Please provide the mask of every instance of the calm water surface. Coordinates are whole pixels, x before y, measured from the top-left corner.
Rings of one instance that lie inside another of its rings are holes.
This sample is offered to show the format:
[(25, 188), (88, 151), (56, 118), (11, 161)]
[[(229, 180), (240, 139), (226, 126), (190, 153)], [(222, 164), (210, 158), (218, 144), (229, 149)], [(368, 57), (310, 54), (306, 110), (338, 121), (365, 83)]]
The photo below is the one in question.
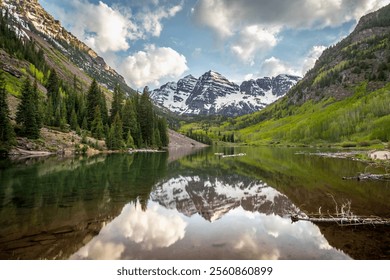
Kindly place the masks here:
[[(342, 176), (353, 176), (362, 171), (383, 172), (356, 161), (326, 158), (299, 153), (310, 151), (298, 149), (259, 148), (208, 148), (180, 157), (175, 153), (162, 153), (96, 156), (91, 158), (69, 159), (52, 158), (23, 160), (18, 162), (2, 161), (0, 173), (0, 259), (283, 259), (390, 259), (390, 227), (321, 225), (303, 221), (292, 223), (288, 215), (295, 213), (334, 213), (336, 208), (347, 202), (351, 202), (351, 210), (354, 214), (390, 217), (390, 186), (388, 182), (363, 182), (342, 180)], [(246, 156), (223, 158), (215, 155), (216, 151), (228, 154), (246, 153)]]

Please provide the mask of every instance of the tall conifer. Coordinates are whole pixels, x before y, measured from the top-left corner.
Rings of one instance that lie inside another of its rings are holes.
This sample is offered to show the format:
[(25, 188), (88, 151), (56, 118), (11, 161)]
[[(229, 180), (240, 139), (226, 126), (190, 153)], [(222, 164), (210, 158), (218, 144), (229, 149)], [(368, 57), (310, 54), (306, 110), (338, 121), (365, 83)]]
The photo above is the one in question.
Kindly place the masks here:
[(37, 94), (33, 92), (37, 89), (32, 88), (30, 80), (26, 79), (23, 85), (21, 96), (22, 94), (21, 101), (19, 104), (16, 116), (16, 120), (20, 127), (22, 135), (28, 138), (35, 139), (39, 138), (40, 132), (40, 119), (39, 115), (38, 104), (39, 100), (33, 98)]
[(124, 99), (124, 95), (119, 85), (116, 85), (114, 89), (113, 98), (110, 111), (110, 123), (113, 123), (115, 117), (117, 113), (121, 114), (122, 112), (123, 103)]
[(15, 139), (15, 134), (12, 125), (10, 121), (10, 115), (6, 97), (7, 97), (5, 86), (5, 82), (2, 73), (0, 73), (0, 152), (5, 150), (6, 151), (16, 142)]

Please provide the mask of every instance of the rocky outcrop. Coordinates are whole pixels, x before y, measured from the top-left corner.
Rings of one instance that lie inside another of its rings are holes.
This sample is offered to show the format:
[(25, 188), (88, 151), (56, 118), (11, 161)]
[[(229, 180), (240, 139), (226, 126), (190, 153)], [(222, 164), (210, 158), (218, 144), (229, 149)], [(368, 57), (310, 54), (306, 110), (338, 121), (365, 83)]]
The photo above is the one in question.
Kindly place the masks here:
[(30, 39), (28, 35), (29, 32), (40, 36), (67, 57), (75, 64), (89, 75), (97, 80), (111, 90), (118, 84), (128, 93), (133, 91), (126, 83), (123, 77), (107, 64), (103, 58), (99, 56), (96, 52), (64, 28), (59, 21), (55, 19), (48, 13), (42, 7), (37, 0), (3, 0), (0, 4), (7, 9), (14, 18), (21, 33), (28, 39)]
[(151, 96), (155, 103), (170, 110), (175, 113), (182, 115), (222, 115), (232, 117), (252, 113), (262, 109), (266, 106), (284, 95), (293, 86), (297, 83), (299, 77), (288, 75), (280, 75), (271, 78), (267, 77), (254, 80), (244, 81), (240, 86), (230, 81), (222, 75), (214, 71), (208, 71), (197, 79), (190, 74), (177, 82), (170, 82), (152, 91)]

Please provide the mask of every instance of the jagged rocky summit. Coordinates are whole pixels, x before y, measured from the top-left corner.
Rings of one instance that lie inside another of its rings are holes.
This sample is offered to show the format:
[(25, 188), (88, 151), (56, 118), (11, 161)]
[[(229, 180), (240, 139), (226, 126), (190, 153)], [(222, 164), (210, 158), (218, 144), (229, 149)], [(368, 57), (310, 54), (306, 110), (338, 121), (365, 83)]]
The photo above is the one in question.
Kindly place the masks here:
[(197, 79), (193, 76), (189, 75), (181, 79), (177, 82), (170, 82), (151, 92), (151, 96), (155, 103), (170, 110), (175, 113), (182, 115), (222, 115), (232, 117), (252, 113), (258, 111), (286, 94), (288, 90), (298, 82), (300, 77), (285, 74), (274, 77), (266, 77), (255, 80), (244, 81), (240, 86), (230, 81), (222, 75), (214, 71), (208, 71)]
[(105, 60), (101, 57), (92, 49), (64, 28), (59, 21), (53, 18), (54, 17), (44, 10), (37, 0), (0, 0), (0, 8), (7, 11), (13, 18), (16, 21), (14, 25), (17, 33), (28, 40), (33, 40), (38, 42), (43, 40), (51, 44), (52, 47), (58, 50), (80, 69), (81, 69), (91, 77), (96, 79), (101, 84), (112, 90), (118, 83), (126, 93), (135, 92), (126, 83), (124, 78), (105, 62)]
[(219, 219), (232, 210), (241, 207), (246, 211), (262, 213), (266, 215), (277, 215), (281, 217), (286, 217), (293, 213), (298, 213), (301, 211), (283, 194), (259, 180), (253, 180), (237, 175), (217, 176), (204, 176), (177, 176), (163, 181), (157, 184), (150, 196), (152, 200), (169, 209), (176, 209), (181, 213), (189, 217), (193, 215), (198, 214), (206, 220), (213, 222)]

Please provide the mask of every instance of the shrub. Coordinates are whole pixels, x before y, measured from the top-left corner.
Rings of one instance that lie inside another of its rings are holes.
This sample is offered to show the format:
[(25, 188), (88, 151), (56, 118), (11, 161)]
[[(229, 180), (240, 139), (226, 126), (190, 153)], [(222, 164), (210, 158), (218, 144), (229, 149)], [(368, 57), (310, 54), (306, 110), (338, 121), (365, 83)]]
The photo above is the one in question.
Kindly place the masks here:
[(354, 142), (343, 142), (341, 145), (341, 147), (346, 148), (352, 147), (356, 147), (358, 145)]

